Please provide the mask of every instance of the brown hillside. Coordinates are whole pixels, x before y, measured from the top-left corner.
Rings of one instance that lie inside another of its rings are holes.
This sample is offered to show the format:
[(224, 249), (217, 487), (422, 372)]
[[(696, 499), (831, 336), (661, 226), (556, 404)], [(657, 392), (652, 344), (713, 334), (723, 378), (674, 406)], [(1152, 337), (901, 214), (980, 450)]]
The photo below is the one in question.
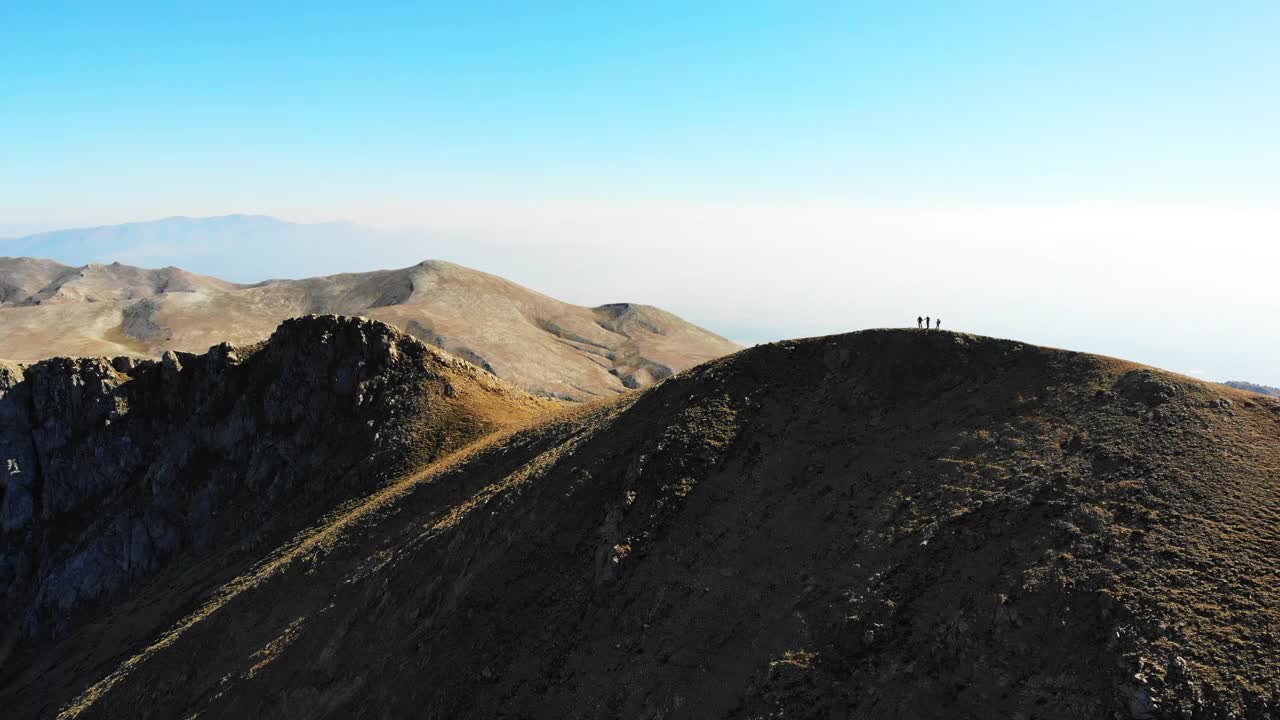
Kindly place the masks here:
[(284, 319), (318, 313), (357, 315), (384, 321), (537, 394), (579, 401), (613, 396), (630, 388), (640, 387), (694, 365), (739, 350), (739, 346), (662, 310), (645, 305), (619, 304), (590, 308), (567, 304), (498, 277), (441, 261), (427, 261), (408, 268), (295, 280), (272, 280), (246, 287), (172, 268), (146, 270), (118, 264), (74, 268), (29, 258), (0, 258), (0, 357), (27, 363), (53, 356), (113, 356), (158, 357), (165, 350), (202, 352), (222, 341), (244, 346), (266, 338)]
[[(162, 634), (88, 662), (55, 651), (44, 660), (59, 672), (57, 683), (30, 678), (5, 690), (6, 705), (30, 713), (75, 718), (147, 717), (698, 718), (1266, 718), (1280, 709), (1280, 402), (1105, 358), (945, 332), (871, 331), (758, 347), (697, 368), (646, 391), (508, 435), (411, 475), (328, 519), (216, 591)], [(108, 623), (127, 623), (134, 605)]]
[(468, 364), (438, 352), (384, 324), (356, 318), (313, 316), (284, 322), (267, 342), (249, 347), (218, 346), (205, 355), (167, 354), (162, 362), (57, 358), (26, 367), (0, 362), (0, 456), (7, 470), (0, 488), (0, 680), (20, 676), (48, 680), (27, 662), (70, 637), (80, 653), (119, 651), (78, 628), (96, 624), (151, 585), (167, 588), (143, 613), (128, 612), (129, 632), (157, 632), (145, 623), (192, 602), (218, 574), (238, 571), (342, 501), (373, 491), (389, 478), (444, 456), (485, 435), (560, 407), (558, 402), (530, 396)]

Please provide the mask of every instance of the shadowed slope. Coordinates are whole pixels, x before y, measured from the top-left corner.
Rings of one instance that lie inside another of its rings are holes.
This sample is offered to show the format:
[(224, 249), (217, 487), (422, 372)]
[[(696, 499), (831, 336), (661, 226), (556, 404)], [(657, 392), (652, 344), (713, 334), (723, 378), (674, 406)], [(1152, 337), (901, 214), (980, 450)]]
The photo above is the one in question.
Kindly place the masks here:
[[(56, 645), (82, 662), (120, 651), (113, 643), (145, 640), (173, 620), (172, 613), (288, 536), (346, 499), (365, 494), (406, 471), (439, 458), (491, 432), (558, 409), (558, 402), (530, 396), (473, 366), (438, 352), (385, 324), (356, 318), (314, 316), (284, 322), (268, 341), (245, 349), (222, 344), (201, 356), (168, 353), (162, 362), (53, 359), (25, 367), (0, 362), (0, 450), (8, 469), (0, 489), (0, 620), (5, 633), (0, 655), (0, 679), (26, 678), (52, 684), (59, 673), (39, 662)], [(133, 627), (122, 633), (108, 621), (112, 612), (150, 588), (165, 588), (142, 607), (123, 614)]]
[(1280, 403), (1105, 358), (943, 332), (873, 331), (759, 347), (685, 373), (637, 396), (504, 437), (337, 516), (299, 545), (223, 590), (215, 609), (194, 616), (82, 692), (63, 717), (496, 717), (861, 717), (900, 718), (1261, 717), (1278, 709), (1276, 632), (1280, 627)]

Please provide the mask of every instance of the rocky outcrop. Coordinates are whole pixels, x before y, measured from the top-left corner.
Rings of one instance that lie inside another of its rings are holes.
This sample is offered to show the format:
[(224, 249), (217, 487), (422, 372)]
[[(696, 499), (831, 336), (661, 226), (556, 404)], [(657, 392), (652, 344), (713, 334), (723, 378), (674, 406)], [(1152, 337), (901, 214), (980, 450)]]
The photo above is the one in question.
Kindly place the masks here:
[(1116, 389), (1120, 396), (1132, 401), (1155, 407), (1168, 402), (1183, 392), (1182, 388), (1176, 383), (1150, 370), (1140, 369), (1131, 371), (1123, 375), (1116, 383)]
[(147, 578), (180, 557), (248, 549), (312, 519), (346, 497), (370, 489), (392, 474), (437, 458), (513, 418), (544, 409), (547, 402), (530, 398), (474, 367), (436, 351), (385, 324), (359, 318), (313, 316), (284, 322), (267, 342), (243, 348), (222, 344), (202, 355), (168, 352), (158, 361), (53, 358), (27, 367), (0, 361), (0, 626), (8, 633), (0, 651), (36, 647), (57, 639), (134, 591)]

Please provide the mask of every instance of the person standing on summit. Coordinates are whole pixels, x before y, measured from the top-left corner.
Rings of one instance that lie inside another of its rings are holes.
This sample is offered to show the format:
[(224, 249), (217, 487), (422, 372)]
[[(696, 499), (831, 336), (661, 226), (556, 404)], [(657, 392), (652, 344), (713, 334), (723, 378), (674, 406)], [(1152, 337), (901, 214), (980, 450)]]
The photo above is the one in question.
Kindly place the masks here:
[(936, 322), (935, 329), (940, 329), (941, 321), (940, 319), (936, 319)]
[(923, 319), (922, 317), (918, 316), (917, 321), (917, 328), (919, 329), (922, 327)]
[(924, 328), (926, 329), (930, 329), (930, 319), (927, 315), (925, 318), (924, 324)]

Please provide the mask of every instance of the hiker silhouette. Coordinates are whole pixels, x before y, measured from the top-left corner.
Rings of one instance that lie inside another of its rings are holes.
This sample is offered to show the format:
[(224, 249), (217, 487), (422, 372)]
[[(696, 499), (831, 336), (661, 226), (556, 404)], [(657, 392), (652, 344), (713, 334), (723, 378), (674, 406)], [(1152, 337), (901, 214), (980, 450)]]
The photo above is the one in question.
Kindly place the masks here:
[(935, 329), (940, 329), (941, 321), (942, 320), (938, 319), (936, 321)]
[(925, 318), (925, 326), (924, 324), (925, 329), (929, 329), (931, 324), (930, 319), (927, 315)]
[(923, 319), (922, 317), (918, 316), (917, 321), (917, 327), (918, 329), (922, 327)]

